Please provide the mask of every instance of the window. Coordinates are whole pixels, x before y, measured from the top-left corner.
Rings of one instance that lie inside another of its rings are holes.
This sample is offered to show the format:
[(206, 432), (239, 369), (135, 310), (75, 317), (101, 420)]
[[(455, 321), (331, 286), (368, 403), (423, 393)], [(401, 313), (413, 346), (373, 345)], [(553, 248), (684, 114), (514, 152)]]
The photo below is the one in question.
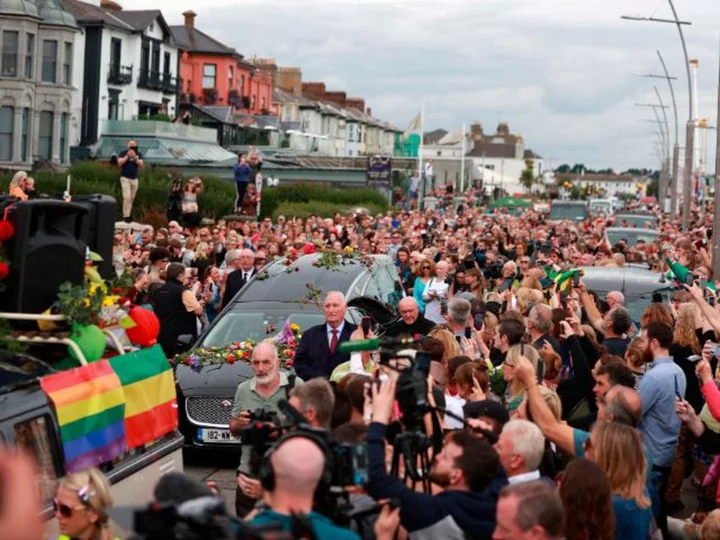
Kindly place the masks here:
[(170, 75), (171, 71), (170, 67), (171, 61), (171, 55), (169, 52), (165, 52), (164, 55), (164, 64), (163, 73), (167, 75)]
[(216, 88), (216, 64), (204, 64), (203, 69), (203, 88)]
[(26, 37), (27, 40), (26, 45), (25, 68), (25, 78), (34, 78), (34, 64), (35, 42), (35, 34), (27, 34)]
[(21, 144), (21, 160), (25, 163), (28, 159), (28, 136), (29, 132), (30, 112), (30, 108), (23, 108), (22, 119)]
[(56, 83), (57, 49), (58, 44), (57, 41), (51, 40), (43, 40), (43, 47), (42, 70), (42, 82), (51, 83)]
[(0, 161), (12, 161), (14, 111), (13, 107), (3, 106), (5, 107), (0, 107)]
[(62, 113), (60, 120), (60, 145), (59, 160), (61, 164), (66, 161), (67, 140), (68, 118), (68, 113)]
[(16, 77), (18, 74), (18, 68), (17, 64), (18, 60), (18, 48), (19, 32), (15, 31), (3, 31), (2, 38), (2, 64), (0, 70), (0, 74), (5, 77)]
[(116, 90), (109, 90), (108, 109), (108, 120), (119, 120), (119, 101), (120, 91)]
[(262, 97), (261, 100), (261, 109), (265, 109), (266, 108), (266, 104), (265, 97)]
[(63, 68), (63, 73), (62, 80), (63, 84), (68, 86), (72, 84), (72, 75), (71, 71), (72, 61), (72, 56), (73, 44), (66, 42), (64, 45)]
[(234, 87), (234, 71), (232, 66), (228, 66), (228, 89), (233, 91)]
[(42, 111), (40, 114), (38, 144), (38, 154), (40, 158), (48, 160), (52, 159), (52, 146), (53, 124), (53, 113), (49, 111)]
[(54, 456), (59, 455), (59, 449), (55, 448), (56, 444), (49, 419), (45, 416), (41, 416), (15, 424), (13, 428), (16, 447), (22, 450), (35, 459), (37, 466), (37, 471), (34, 483), (38, 489), (42, 500), (47, 503), (54, 497), (57, 488), (58, 470)]

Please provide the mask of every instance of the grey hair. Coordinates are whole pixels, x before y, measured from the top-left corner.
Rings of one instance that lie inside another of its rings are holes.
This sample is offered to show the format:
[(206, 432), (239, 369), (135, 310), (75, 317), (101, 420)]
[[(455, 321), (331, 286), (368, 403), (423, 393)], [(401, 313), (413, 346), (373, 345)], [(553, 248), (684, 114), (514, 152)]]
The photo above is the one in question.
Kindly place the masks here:
[(515, 454), (520, 455), (524, 458), (525, 465), (528, 471), (533, 471), (538, 470), (545, 451), (545, 439), (539, 427), (533, 423), (527, 420), (515, 419), (507, 423), (503, 428), (502, 433), (507, 433), (512, 438), (513, 444), (513, 450)]
[(226, 264), (229, 266), (230, 265), (240, 258), (241, 252), (242, 251), (238, 249), (235, 249), (228, 251), (225, 257)]
[(469, 301), (463, 298), (454, 297), (450, 302), (448, 306), (448, 313), (454, 322), (460, 325), (466, 325), (471, 314), (471, 305)]
[(533, 327), (539, 331), (545, 334), (549, 333), (553, 326), (552, 311), (549, 306), (542, 304), (538, 304), (531, 309), (528, 318)]

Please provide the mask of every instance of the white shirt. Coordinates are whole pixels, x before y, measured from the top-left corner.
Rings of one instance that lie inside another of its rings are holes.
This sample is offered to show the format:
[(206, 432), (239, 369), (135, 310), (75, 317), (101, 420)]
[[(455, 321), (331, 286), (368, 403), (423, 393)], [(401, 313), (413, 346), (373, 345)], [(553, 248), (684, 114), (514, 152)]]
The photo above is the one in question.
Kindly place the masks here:
[[(333, 337), (333, 329), (330, 325), (326, 323), (326, 331), (328, 339), (328, 344), (331, 345)], [(336, 330), (338, 343), (344, 328), (345, 321), (343, 320)]]
[(540, 474), (539, 470), (535, 470), (530, 472), (524, 473), (510, 477), (508, 477), (508, 484), (513, 485), (528, 482), (540, 479)]
[[(463, 406), (467, 401), (458, 395), (453, 396), (447, 393), (445, 395), (445, 410), (461, 418), (464, 418)], [(444, 420), (445, 428), (448, 429), (461, 429), (464, 427), (462, 422), (445, 414)]]
[[(449, 286), (444, 280), (440, 280), (436, 278), (432, 278), (428, 283), (423, 293), (423, 299), (426, 300), (426, 304), (424, 316), (430, 320), (437, 324), (443, 324), (447, 322), (441, 313), (441, 300), (446, 299), (449, 288)], [(433, 291), (437, 293), (437, 298), (430, 299), (429, 293)]]

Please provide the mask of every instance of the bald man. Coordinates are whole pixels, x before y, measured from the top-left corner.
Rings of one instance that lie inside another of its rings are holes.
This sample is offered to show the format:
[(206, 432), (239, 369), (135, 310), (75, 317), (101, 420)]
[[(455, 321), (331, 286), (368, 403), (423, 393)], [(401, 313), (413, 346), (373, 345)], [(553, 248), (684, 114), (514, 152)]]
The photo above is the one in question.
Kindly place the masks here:
[(418, 302), (412, 297), (405, 297), (399, 303), (399, 311), (401, 319), (388, 327), (385, 335), (389, 337), (395, 337), (403, 335), (407, 335), (412, 336), (418, 334), (424, 336), (428, 334), (436, 324), (420, 314)]
[(327, 518), (313, 511), (314, 495), (325, 467), (325, 456), (318, 443), (301, 435), (295, 435), (281, 442), (269, 457), (274, 476), (273, 490), (266, 494), (266, 499), (269, 509), (261, 511), (248, 525), (255, 526), (279, 526), (282, 531), (292, 532), (294, 524), (293, 515), (304, 516), (312, 531), (314, 538), (323, 539), (359, 540), (359, 536), (348, 529), (337, 527)]
[(348, 341), (357, 327), (344, 319), (347, 313), (347, 304), (343, 293), (338, 291), (329, 291), (323, 305), (326, 323), (312, 327), (303, 333), (295, 355), (295, 369), (298, 375), (306, 381), (316, 377), (322, 377), (328, 379), (337, 366), (350, 360), (350, 354), (339, 352), (339, 344)]

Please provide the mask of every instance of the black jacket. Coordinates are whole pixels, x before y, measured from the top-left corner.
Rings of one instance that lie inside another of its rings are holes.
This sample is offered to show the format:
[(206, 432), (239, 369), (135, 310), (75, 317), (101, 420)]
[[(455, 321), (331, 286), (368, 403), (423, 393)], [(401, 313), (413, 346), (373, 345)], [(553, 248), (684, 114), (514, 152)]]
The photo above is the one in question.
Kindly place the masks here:
[(222, 300), (221, 308), (224, 309), (231, 302), (234, 297), (246, 284), (257, 273), (254, 267), (249, 273), (250, 277), (247, 281), (243, 280), (243, 270), (234, 270), (228, 274), (224, 294)]
[(421, 314), (420, 314), (415, 322), (408, 326), (402, 319), (394, 323), (387, 328), (385, 335), (388, 337), (396, 337), (402, 335), (408, 335), (412, 336), (416, 334), (425, 336), (435, 327), (435, 323), (427, 319)]
[[(337, 351), (333, 354), (330, 350), (326, 323), (322, 324), (312, 327), (303, 334), (295, 354), (295, 369), (298, 376), (304, 381), (317, 377), (329, 378), (335, 368), (340, 364), (350, 360), (350, 354)], [(357, 327), (346, 321), (342, 331), (338, 338), (338, 345), (349, 340), (351, 335)]]

